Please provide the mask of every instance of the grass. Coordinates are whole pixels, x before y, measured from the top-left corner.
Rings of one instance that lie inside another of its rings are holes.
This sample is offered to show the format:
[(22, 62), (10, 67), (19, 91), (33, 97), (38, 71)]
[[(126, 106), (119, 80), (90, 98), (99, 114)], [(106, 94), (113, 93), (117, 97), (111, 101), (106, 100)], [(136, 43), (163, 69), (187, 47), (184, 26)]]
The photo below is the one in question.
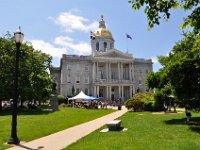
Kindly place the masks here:
[[(37, 110), (31, 111), (20, 111), (18, 114), (18, 124), (17, 128), (18, 132), (18, 138), (22, 141), (30, 141), (56, 132), (76, 125), (85, 122), (92, 120), (110, 113), (114, 111), (112, 110), (95, 110), (85, 109), (67, 108), (63, 108), (58, 111), (54, 112), (42, 111)], [(10, 147), (10, 146), (6, 144), (10, 136), (11, 124), (11, 112), (1, 112), (0, 115), (0, 150)]]
[(122, 126), (129, 129), (123, 132), (115, 131), (105, 133), (99, 132), (101, 130), (107, 126), (105, 126), (89, 135), (81, 139), (77, 142), (67, 147), (66, 150), (97, 150), (95, 149), (102, 150), (184, 150), (193, 150), (200, 149), (200, 125), (195, 123), (200, 121), (200, 114), (194, 113), (192, 119), (193, 125), (189, 125), (185, 124), (185, 113), (179, 114), (153, 114), (149, 112), (136, 113), (132, 112), (129, 112), (119, 118), (122, 120)]

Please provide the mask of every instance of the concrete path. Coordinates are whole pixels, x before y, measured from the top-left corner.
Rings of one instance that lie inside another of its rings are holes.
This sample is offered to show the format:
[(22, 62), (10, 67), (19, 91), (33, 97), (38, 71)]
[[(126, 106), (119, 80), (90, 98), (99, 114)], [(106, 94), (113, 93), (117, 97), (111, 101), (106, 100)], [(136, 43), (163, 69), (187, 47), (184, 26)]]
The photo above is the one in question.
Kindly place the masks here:
[(20, 145), (7, 149), (8, 150), (41, 150), (60, 150), (77, 141), (78, 140), (94, 131), (107, 123), (121, 116), (127, 112), (127, 109), (124, 107), (122, 107), (122, 110), (118, 111), (112, 113), (97, 119), (78, 125), (59, 132), (52, 134), (48, 136), (25, 143), (23, 144), (22, 142)]

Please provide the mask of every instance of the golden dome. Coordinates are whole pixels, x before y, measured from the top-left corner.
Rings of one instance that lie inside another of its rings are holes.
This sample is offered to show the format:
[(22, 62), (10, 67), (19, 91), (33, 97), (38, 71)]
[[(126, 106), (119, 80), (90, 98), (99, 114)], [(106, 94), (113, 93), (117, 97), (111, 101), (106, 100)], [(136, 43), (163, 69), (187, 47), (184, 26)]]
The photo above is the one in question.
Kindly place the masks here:
[(102, 14), (101, 16), (101, 20), (99, 22), (99, 28), (95, 33), (94, 32), (95, 36), (99, 37), (97, 36), (102, 37), (112, 37), (112, 35), (110, 31), (108, 30), (107, 30), (103, 16)]
[(105, 28), (100, 28), (95, 32), (95, 36), (108, 37), (112, 37), (112, 35), (110, 31), (109, 31)]

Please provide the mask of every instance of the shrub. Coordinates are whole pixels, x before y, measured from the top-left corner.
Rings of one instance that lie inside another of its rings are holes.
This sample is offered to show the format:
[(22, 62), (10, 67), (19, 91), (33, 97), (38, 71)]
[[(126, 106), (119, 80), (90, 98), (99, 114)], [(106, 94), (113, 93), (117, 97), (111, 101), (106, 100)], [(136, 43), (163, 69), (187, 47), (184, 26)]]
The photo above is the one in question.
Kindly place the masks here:
[(59, 103), (59, 108), (63, 108), (67, 106), (65, 103), (61, 103), (60, 105)]
[(152, 111), (155, 110), (155, 101), (154, 97), (152, 93), (147, 92), (142, 94), (145, 96), (142, 98), (142, 100), (144, 103), (144, 110), (148, 111)]
[(134, 111), (150, 111), (154, 110), (154, 102), (155, 104), (154, 98), (152, 94), (148, 92), (144, 92), (146, 93), (139, 93), (135, 94), (132, 98), (128, 99), (125, 103), (125, 105), (129, 110), (132, 109)]

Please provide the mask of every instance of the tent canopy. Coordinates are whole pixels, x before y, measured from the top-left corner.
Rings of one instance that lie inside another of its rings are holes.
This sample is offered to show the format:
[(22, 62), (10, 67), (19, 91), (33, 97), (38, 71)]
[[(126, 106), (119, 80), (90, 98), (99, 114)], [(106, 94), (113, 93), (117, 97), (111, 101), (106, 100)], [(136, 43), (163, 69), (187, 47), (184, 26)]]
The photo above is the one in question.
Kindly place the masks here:
[(83, 92), (82, 90), (78, 95), (75, 96), (68, 99), (68, 100), (81, 99), (86, 99), (90, 97), (91, 96), (89, 96), (84, 93)]
[(95, 97), (86, 95), (82, 90), (78, 95), (75, 96), (68, 99), (69, 100), (73, 100), (80, 99), (89, 101), (90, 100), (100, 100), (100, 98)]

